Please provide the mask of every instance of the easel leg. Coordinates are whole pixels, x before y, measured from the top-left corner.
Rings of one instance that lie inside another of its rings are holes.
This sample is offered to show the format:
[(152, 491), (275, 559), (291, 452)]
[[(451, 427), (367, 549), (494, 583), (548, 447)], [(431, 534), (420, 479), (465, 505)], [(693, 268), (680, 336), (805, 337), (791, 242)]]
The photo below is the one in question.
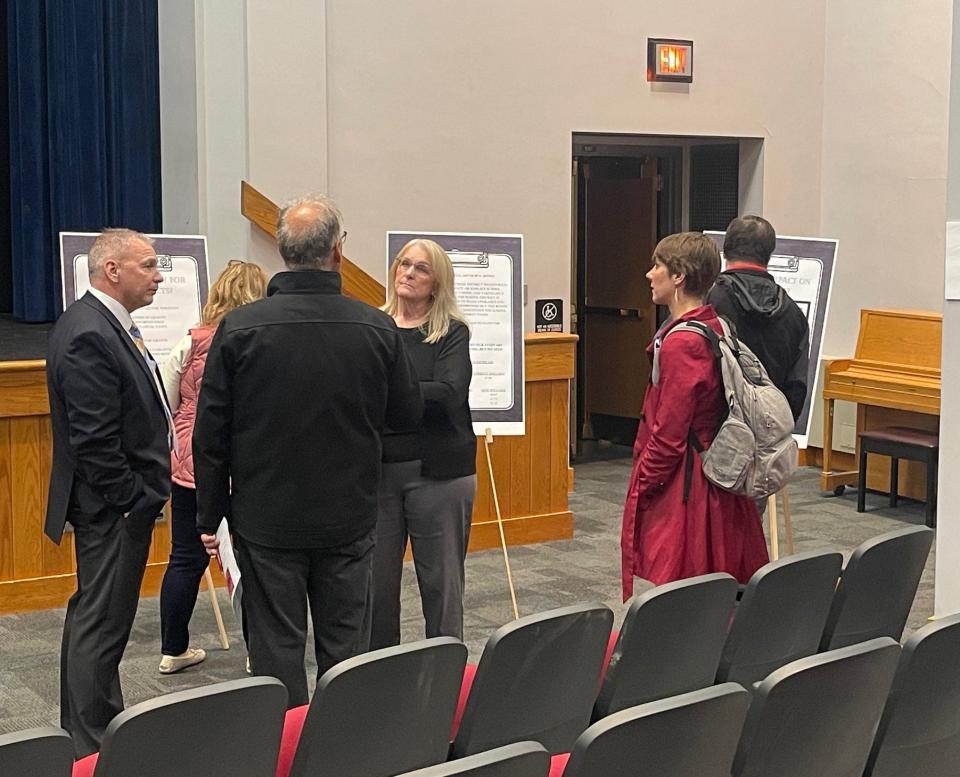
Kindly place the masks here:
[(489, 475), (492, 493), (497, 519), (507, 579), (515, 619), (519, 619), (519, 613), (515, 589), (513, 584), (512, 575), (499, 502), (497, 493), (490, 449), (493, 439), (492, 431), (488, 428), (485, 433), (484, 441)]
[(230, 645), (229, 640), (224, 624), (216, 593), (216, 589), (214, 583), (209, 567), (205, 571), (204, 576), (219, 634), (221, 645), (224, 650), (229, 650)]
[(826, 486), (827, 476), (832, 472), (831, 467), (834, 408), (834, 399), (826, 399), (823, 404), (823, 409), (824, 413), (823, 424), (822, 480)]
[(777, 515), (776, 494), (768, 496), (767, 509), (769, 520), (770, 552), (771, 560), (779, 560), (779, 554), (778, 521)]
[(794, 554), (794, 543), (792, 521), (792, 516), (790, 507), (788, 487), (786, 485), (780, 493), (782, 498), (783, 504), (784, 526), (785, 530), (787, 551), (788, 555)]

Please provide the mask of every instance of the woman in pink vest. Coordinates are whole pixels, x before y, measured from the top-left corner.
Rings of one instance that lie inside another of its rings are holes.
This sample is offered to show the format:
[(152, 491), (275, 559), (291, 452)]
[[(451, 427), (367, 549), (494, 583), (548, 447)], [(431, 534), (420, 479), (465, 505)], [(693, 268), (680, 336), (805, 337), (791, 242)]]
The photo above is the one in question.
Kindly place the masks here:
[(199, 583), (208, 565), (209, 558), (196, 530), (196, 499), (192, 452), (192, 438), (197, 404), (208, 348), (219, 323), (227, 313), (243, 304), (264, 298), (268, 277), (257, 264), (232, 259), (210, 289), (200, 322), (174, 348), (161, 371), (165, 390), (173, 413), (177, 446), (172, 455), (172, 549), (162, 584), (160, 599), (162, 654), (159, 670), (163, 675), (173, 673), (205, 660), (205, 650), (189, 647), (188, 625), (197, 599)]

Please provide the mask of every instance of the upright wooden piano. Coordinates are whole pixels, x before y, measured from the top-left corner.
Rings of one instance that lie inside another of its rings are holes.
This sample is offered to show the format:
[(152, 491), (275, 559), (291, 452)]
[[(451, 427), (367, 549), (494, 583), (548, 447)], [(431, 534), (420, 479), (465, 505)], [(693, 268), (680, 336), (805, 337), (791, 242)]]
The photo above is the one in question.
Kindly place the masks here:
[[(835, 399), (857, 402), (857, 432), (889, 425), (898, 425), (933, 431), (940, 425), (942, 315), (933, 312), (900, 310), (862, 309), (855, 356), (851, 359), (832, 360), (826, 364), (823, 393), (824, 423), (823, 466), (821, 485), (824, 490), (840, 493), (845, 485), (856, 485), (858, 474), (857, 470), (834, 472), (831, 467)], [(901, 465), (902, 494), (925, 499), (921, 464), (903, 461)], [(883, 457), (870, 457), (871, 463), (868, 474), (868, 487), (887, 489), (889, 464)]]

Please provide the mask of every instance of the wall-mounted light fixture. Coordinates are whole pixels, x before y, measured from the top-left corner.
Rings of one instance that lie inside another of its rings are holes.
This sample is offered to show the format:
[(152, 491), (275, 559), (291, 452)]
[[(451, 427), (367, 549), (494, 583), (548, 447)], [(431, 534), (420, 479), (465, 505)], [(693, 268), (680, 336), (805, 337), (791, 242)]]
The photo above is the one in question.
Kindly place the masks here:
[(648, 38), (647, 65), (647, 80), (655, 82), (682, 82), (691, 83), (693, 79), (693, 41), (672, 39)]

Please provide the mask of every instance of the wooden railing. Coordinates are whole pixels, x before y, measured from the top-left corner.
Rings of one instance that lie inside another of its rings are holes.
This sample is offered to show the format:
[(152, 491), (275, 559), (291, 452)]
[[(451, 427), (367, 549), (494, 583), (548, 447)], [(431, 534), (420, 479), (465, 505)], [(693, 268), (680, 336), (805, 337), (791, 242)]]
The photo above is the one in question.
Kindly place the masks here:
[[(276, 240), (279, 207), (246, 181), (241, 181), (241, 213), (257, 226)], [(341, 269), (343, 294), (378, 307), (385, 302), (385, 287), (345, 257)]]

